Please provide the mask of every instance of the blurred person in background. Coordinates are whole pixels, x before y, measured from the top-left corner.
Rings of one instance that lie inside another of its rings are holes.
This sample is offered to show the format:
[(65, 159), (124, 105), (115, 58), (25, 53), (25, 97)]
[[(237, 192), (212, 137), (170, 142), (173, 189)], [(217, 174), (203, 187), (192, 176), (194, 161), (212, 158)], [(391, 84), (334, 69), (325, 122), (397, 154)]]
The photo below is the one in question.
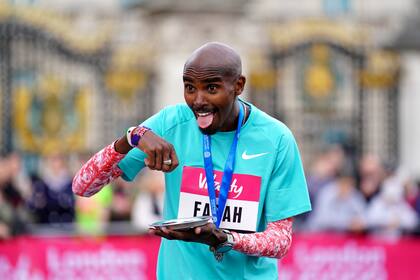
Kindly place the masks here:
[(325, 186), (334, 181), (337, 177), (344, 164), (345, 155), (343, 149), (337, 145), (328, 147), (328, 149), (317, 157), (307, 176), (307, 181), (309, 193), (314, 207), (314, 203), (316, 203), (316, 198), (318, 194)]
[(411, 207), (417, 211), (416, 203), (419, 196), (419, 189), (418, 185), (412, 178), (408, 178), (405, 184), (404, 185), (404, 195), (405, 199)]
[(30, 217), (25, 205), (25, 196), (27, 196), (29, 192), (28, 188), (29, 188), (28, 182), (23, 177), (20, 157), (17, 153), (12, 153), (5, 157), (0, 159), (0, 239), (6, 239), (14, 235), (23, 233), (27, 231), (26, 223), (30, 221)]
[(4, 196), (3, 192), (0, 192), (0, 240), (3, 239), (9, 239), (12, 235), (13, 230), (14, 226), (13, 223), (15, 219), (14, 216), (14, 210), (12, 206), (6, 200)]
[(363, 197), (356, 188), (354, 176), (351, 172), (345, 171), (338, 175), (336, 179), (320, 190), (319, 194), (315, 203), (314, 209), (308, 220), (308, 229), (315, 231), (329, 231), (355, 233), (361, 233), (365, 231), (366, 227), (365, 214), (366, 216), (366, 204)]
[(67, 162), (64, 155), (57, 153), (42, 157), (39, 166), (39, 175), (37, 174), (32, 175), (32, 194), (29, 200), (29, 205), (35, 217), (35, 222), (45, 224), (50, 224), (73, 223), (75, 216), (75, 200), (71, 188), (72, 178), (67, 165)]
[(368, 208), (367, 215), (367, 220), (370, 231), (374, 233), (391, 237), (397, 237), (404, 233), (409, 232), (414, 230), (418, 223), (418, 219), (415, 211), (406, 199), (406, 186), (409, 182), (408, 178), (397, 172), (395, 167), (392, 167), (386, 170), (386, 177), (381, 187), (379, 194), (373, 199)]
[(110, 219), (110, 212), (113, 196), (112, 186), (109, 184), (103, 188), (101, 192), (97, 195), (91, 198), (82, 197), (78, 196), (75, 203), (76, 226), (79, 233), (91, 235), (98, 235), (105, 234), (109, 225)]
[(417, 226), (414, 232), (416, 235), (420, 235), (420, 180), (416, 180), (415, 184), (414, 182), (415, 192), (415, 196), (412, 201), (412, 204), (417, 214), (417, 219), (418, 221)]
[(385, 171), (383, 166), (379, 158), (373, 155), (364, 155), (361, 159), (359, 163), (358, 176), (358, 187), (361, 193), (368, 204), (372, 202), (373, 198), (378, 195), (385, 176)]
[[(102, 191), (95, 196), (89, 199), (85, 197), (77, 196), (75, 198), (75, 215), (76, 229), (78, 233), (90, 235), (101, 235), (106, 233), (109, 226), (110, 218), (110, 211), (113, 198), (112, 184), (107, 184), (102, 190)], [(70, 169), (72, 174), (75, 174), (89, 158), (89, 153), (82, 153), (74, 156), (70, 164)]]
[[(318, 194), (328, 185), (336, 180), (339, 172), (343, 166), (345, 159), (345, 154), (343, 148), (339, 145), (330, 145), (322, 152), (316, 157), (306, 176), (308, 188), (309, 193), (312, 204), (313, 209), (317, 208), (316, 207), (317, 199)], [(297, 216), (295, 219), (294, 225), (294, 229), (298, 231), (303, 230), (307, 227), (308, 217), (312, 215), (314, 212), (310, 212)]]
[(120, 178), (115, 179), (110, 185), (112, 189), (112, 198), (110, 206), (110, 222), (131, 221), (131, 212), (133, 201), (133, 196), (132, 183), (125, 181)]
[(150, 224), (162, 219), (163, 215), (163, 199), (165, 183), (163, 174), (161, 172), (150, 170), (143, 170), (139, 182), (140, 191), (135, 198), (132, 210), (132, 223), (137, 230), (142, 231), (147, 231)]
[[(278, 279), (277, 258), (284, 257), (291, 245), (293, 216), (312, 210), (299, 152), (294, 137), (287, 127), (249, 103), (238, 98), (244, 88), (246, 80), (242, 73), (241, 59), (234, 49), (219, 43), (209, 43), (194, 51), (183, 67), (184, 95), (186, 103), (167, 107), (147, 120), (142, 125), (128, 129), (126, 134), (94, 155), (73, 178), (73, 190), (77, 195), (90, 196), (101, 190), (102, 186), (120, 176), (126, 180), (133, 180), (144, 166), (165, 172), (165, 200), (164, 219), (185, 218), (198, 215), (214, 215), (214, 222), (185, 231), (179, 231), (167, 228), (151, 229), (151, 233), (163, 237), (158, 260), (157, 279)], [(215, 194), (217, 186), (228, 198), (219, 196), (219, 206), (221, 210), (217, 211)], [(231, 203), (231, 207), (220, 206), (225, 199)], [(206, 188), (214, 190), (208, 197)], [(209, 197), (213, 204), (210, 212)], [(230, 178), (223, 182), (219, 177)], [(220, 222), (229, 226), (219, 227)], [(224, 171), (215, 173), (214, 169)]]

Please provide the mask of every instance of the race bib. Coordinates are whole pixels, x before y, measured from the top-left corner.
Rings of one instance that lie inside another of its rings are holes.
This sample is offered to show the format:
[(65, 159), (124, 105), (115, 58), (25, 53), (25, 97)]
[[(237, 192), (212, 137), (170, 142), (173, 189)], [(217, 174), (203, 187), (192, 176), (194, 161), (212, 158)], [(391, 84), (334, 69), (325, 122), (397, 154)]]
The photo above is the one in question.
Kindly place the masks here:
[[(233, 174), (231, 185), (229, 190), (227, 203), (221, 220), (220, 228), (235, 230), (251, 231), (255, 233), (257, 225), (259, 201), (260, 196), (261, 178), (253, 175), (237, 174)], [(186, 218), (196, 216), (211, 216), (211, 210), (209, 201), (205, 171), (203, 168), (191, 167), (184, 167), (182, 177), (181, 189), (178, 213), (178, 218)], [(218, 171), (214, 171), (214, 179), (217, 198), (219, 195), (220, 185), (222, 180), (223, 172)]]

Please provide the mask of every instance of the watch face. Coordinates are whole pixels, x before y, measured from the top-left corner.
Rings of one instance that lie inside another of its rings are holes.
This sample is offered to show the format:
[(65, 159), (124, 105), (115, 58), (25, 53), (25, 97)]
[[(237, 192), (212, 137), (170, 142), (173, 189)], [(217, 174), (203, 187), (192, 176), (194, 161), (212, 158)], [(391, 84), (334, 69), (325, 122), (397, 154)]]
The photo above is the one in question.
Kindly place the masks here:
[(225, 253), (231, 250), (232, 249), (232, 245), (230, 244), (225, 244), (227, 245), (223, 245), (217, 248), (216, 251), (218, 253)]

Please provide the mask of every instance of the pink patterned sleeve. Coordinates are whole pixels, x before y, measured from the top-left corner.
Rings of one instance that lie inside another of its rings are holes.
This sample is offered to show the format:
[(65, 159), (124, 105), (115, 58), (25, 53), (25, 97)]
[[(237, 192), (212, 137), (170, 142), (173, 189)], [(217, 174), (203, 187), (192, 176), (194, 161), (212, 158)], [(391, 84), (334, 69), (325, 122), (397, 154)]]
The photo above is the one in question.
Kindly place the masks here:
[(122, 172), (117, 165), (125, 155), (117, 152), (114, 148), (114, 142), (97, 153), (85, 163), (75, 176), (73, 180), (72, 187), (74, 193), (81, 196), (91, 196), (101, 190), (103, 186), (104, 186), (114, 179), (120, 176)]
[(286, 255), (291, 245), (292, 239), (292, 225), (293, 223), (291, 218), (269, 223), (268, 222), (267, 229), (263, 232), (248, 234), (241, 234), (236, 232), (232, 232), (234, 239), (234, 244), (233, 249), (248, 255), (270, 257), (279, 259)]

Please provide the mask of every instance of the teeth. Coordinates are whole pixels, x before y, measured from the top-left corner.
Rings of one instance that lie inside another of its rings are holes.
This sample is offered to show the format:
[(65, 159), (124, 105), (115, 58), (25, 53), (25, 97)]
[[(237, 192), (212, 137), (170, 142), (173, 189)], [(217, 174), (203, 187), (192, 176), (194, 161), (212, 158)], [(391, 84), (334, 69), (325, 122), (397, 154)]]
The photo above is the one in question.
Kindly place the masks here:
[(211, 114), (211, 112), (199, 113), (197, 111), (197, 115), (201, 117), (207, 116), (207, 115)]

